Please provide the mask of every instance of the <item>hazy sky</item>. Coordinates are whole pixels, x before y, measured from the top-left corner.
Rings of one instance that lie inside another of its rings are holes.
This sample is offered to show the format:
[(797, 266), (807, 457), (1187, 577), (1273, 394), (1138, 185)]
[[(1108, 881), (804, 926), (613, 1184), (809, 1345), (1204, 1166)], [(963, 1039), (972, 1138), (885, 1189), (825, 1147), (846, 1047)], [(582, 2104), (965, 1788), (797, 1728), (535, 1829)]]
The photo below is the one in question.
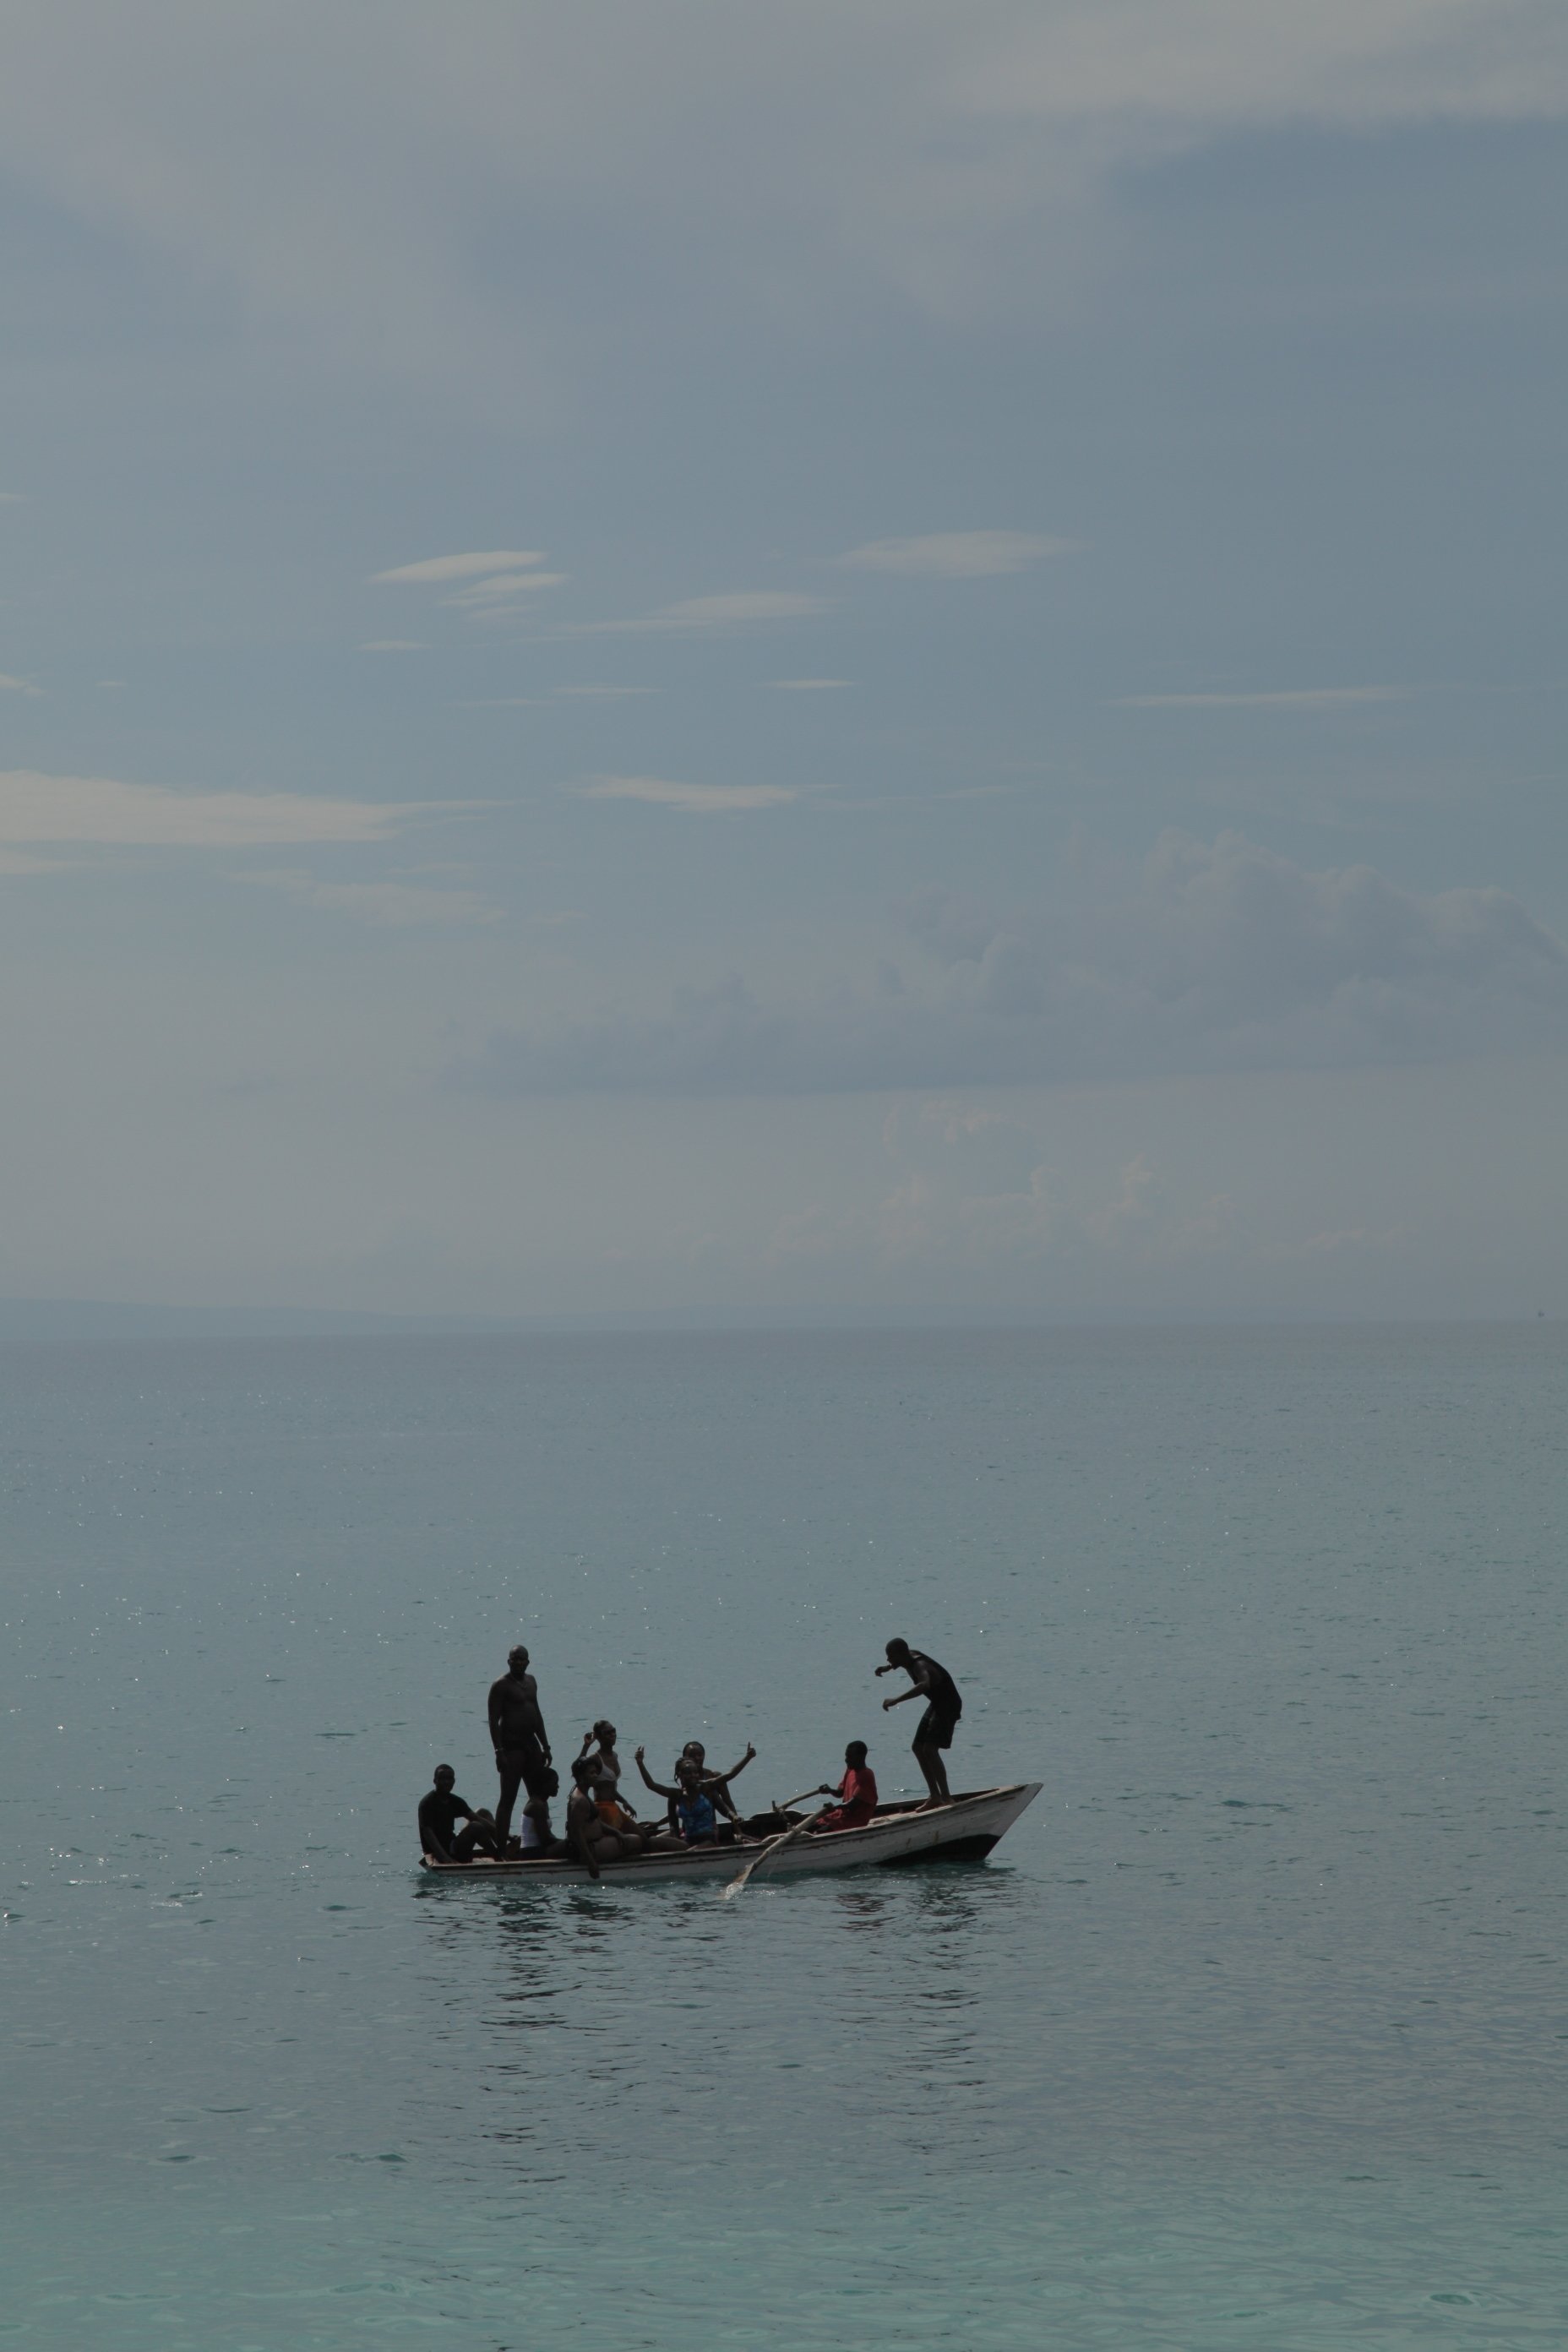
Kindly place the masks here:
[(22, 4), (3, 37), (5, 434), (0, 463), (0, 851), (6, 1293), (445, 1311), (930, 1306), (1062, 1315), (1568, 1312), (1568, 914), (1561, 626), (1568, 13), (1551, 0), (552, 0), (552, 5)]

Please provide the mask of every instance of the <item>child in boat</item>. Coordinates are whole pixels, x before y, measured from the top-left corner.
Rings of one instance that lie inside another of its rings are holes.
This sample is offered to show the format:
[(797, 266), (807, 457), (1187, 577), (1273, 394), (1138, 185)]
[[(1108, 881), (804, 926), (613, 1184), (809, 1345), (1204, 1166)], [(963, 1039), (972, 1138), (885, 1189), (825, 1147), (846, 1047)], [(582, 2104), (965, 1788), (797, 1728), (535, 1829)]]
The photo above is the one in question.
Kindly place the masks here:
[(550, 1799), (542, 1793), (529, 1798), (521, 1810), (520, 1839), (515, 1843), (521, 1858), (564, 1857), (572, 1851), (567, 1842), (555, 1836), (550, 1816)]
[[(670, 1802), (679, 1843), (689, 1845), (719, 1842), (721, 1834), (716, 1796), (724, 1784), (721, 1776), (705, 1774), (685, 1752), (676, 1766), (676, 1785), (658, 1784), (647, 1771), (643, 1748), (637, 1748), (636, 1761), (647, 1787)], [(733, 1829), (726, 1822), (723, 1833), (732, 1839)]]
[[(494, 1818), (488, 1811), (474, 1811), (455, 1791), (455, 1770), (445, 1762), (435, 1769), (432, 1790), (419, 1801), (418, 1824), (422, 1853), (436, 1863), (464, 1864), (471, 1861), (477, 1850), (495, 1857), (500, 1851)], [(468, 1825), (459, 1833), (456, 1825), (459, 1817)]]
[[(748, 1742), (747, 1749), (738, 1763), (728, 1771), (709, 1776), (712, 1783), (710, 1792), (717, 1811), (731, 1823), (740, 1825), (741, 1821), (729, 1784), (756, 1756), (754, 1746)], [(680, 1761), (694, 1763), (700, 1773), (707, 1773), (705, 1746), (700, 1740), (687, 1741), (675, 1769), (679, 1777)], [(676, 1826), (672, 1809), (670, 1816), (671, 1827)]]
[(620, 1793), (621, 1768), (616, 1746), (617, 1735), (616, 1727), (605, 1719), (599, 1719), (584, 1736), (578, 1759), (589, 1761), (595, 1769), (595, 1802), (608, 1827), (617, 1831), (637, 1826), (635, 1809)]
[(623, 1817), (615, 1827), (605, 1819), (599, 1803), (597, 1767), (594, 1758), (579, 1757), (573, 1765), (574, 1788), (566, 1808), (566, 1843), (596, 1879), (602, 1865), (625, 1859), (635, 1859), (647, 1851), (678, 1850), (680, 1842), (657, 1827)]
[(845, 1750), (846, 1771), (840, 1783), (833, 1787), (824, 1786), (817, 1793), (837, 1797), (841, 1801), (817, 1816), (812, 1825), (813, 1833), (861, 1828), (873, 1819), (878, 1804), (877, 1781), (868, 1764), (868, 1749), (865, 1742), (852, 1741)]

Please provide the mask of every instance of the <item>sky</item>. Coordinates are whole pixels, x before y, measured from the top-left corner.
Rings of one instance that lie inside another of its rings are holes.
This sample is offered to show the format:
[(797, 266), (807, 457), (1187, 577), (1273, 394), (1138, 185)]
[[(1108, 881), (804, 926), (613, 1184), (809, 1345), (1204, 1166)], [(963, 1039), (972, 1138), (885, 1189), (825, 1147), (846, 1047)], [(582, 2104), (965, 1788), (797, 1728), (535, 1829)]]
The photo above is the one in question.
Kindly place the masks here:
[(1568, 870), (1561, 626), (1568, 16), (1532, 0), (609, 0), (557, 5), (21, 0), (4, 34), (0, 519), (0, 1075), (5, 1091), (0, 1291), (9, 1296), (433, 1314), (1005, 1315), (1073, 1319), (1568, 1313)]

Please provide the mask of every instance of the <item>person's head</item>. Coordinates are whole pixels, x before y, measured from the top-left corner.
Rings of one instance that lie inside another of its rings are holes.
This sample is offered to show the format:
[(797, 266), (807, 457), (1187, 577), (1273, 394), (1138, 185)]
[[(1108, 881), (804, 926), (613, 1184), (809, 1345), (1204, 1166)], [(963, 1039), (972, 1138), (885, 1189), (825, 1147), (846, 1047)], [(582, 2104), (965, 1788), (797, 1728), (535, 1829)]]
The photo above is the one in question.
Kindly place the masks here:
[(845, 1763), (852, 1769), (862, 1769), (866, 1768), (868, 1758), (867, 1742), (853, 1741), (847, 1744), (845, 1752)]
[(456, 1776), (454, 1769), (447, 1763), (439, 1763), (435, 1769), (433, 1779), (435, 1790), (444, 1794), (450, 1793), (455, 1787)]
[(602, 1748), (613, 1749), (616, 1744), (617, 1735), (616, 1727), (606, 1719), (598, 1719), (593, 1726), (593, 1736)]
[(885, 1644), (886, 1656), (889, 1664), (900, 1665), (906, 1664), (912, 1654), (907, 1641), (896, 1636)]
[(530, 1653), (525, 1646), (520, 1644), (513, 1647), (508, 1654), (508, 1667), (515, 1674), (521, 1674), (526, 1671), (530, 1663)]
[(697, 1793), (700, 1789), (703, 1776), (700, 1763), (687, 1753), (683, 1753), (676, 1767), (676, 1777), (683, 1791), (689, 1794)]
[(681, 1752), (682, 1761), (691, 1761), (700, 1770), (705, 1763), (705, 1746), (701, 1741), (693, 1739), (686, 1743)]
[(579, 1789), (589, 1790), (597, 1778), (598, 1767), (594, 1759), (584, 1757), (575, 1760), (572, 1768), (574, 1783)]

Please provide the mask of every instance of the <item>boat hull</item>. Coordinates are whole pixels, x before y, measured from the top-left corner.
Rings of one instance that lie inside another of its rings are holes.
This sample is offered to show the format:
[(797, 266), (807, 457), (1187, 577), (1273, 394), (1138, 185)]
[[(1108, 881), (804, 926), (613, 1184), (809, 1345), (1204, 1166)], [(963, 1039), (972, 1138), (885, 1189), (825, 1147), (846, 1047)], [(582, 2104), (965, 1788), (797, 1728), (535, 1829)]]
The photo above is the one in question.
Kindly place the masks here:
[[(1042, 1784), (1027, 1783), (960, 1794), (944, 1805), (924, 1811), (913, 1804), (879, 1807), (877, 1816), (861, 1829), (796, 1838), (769, 1855), (763, 1840), (700, 1846), (605, 1865), (597, 1882), (600, 1885), (731, 1879), (748, 1861), (763, 1856), (755, 1877), (775, 1878), (867, 1867), (889, 1867), (983, 1859), (1037, 1796)], [(483, 1857), (465, 1864), (437, 1864), (425, 1858), (422, 1865), (428, 1881), (501, 1882), (507, 1884), (592, 1884), (585, 1865), (567, 1860), (496, 1862)]]

